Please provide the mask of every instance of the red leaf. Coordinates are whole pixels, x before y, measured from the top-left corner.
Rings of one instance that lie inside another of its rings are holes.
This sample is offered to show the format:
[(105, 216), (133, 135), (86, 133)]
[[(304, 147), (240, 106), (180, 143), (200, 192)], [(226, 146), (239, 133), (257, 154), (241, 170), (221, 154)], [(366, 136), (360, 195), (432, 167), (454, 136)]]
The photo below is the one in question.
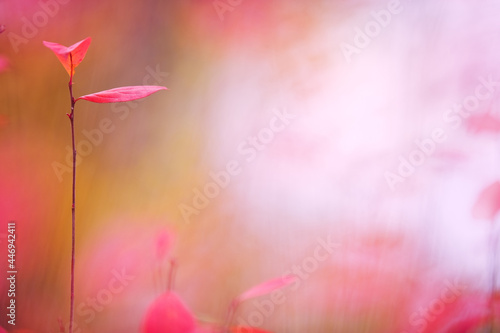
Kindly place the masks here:
[(79, 97), (76, 101), (81, 99), (97, 103), (104, 103), (125, 102), (140, 99), (148, 96), (160, 90), (169, 90), (165, 87), (161, 86), (128, 86), (124, 87), (116, 88), (99, 92)]
[(81, 62), (84, 58), (89, 47), (91, 42), (91, 38), (89, 37), (72, 45), (68, 47), (55, 43), (43, 41), (44, 45), (53, 51), (68, 73), (72, 77), (74, 74), (74, 70)]
[(473, 207), (472, 212), (473, 217), (479, 219), (487, 219), (493, 221), (496, 215), (500, 210), (500, 181), (497, 181), (485, 188), (479, 195)]
[(236, 300), (237, 302), (241, 302), (248, 299), (257, 297), (266, 294), (270, 293), (275, 290), (286, 286), (293, 282), (297, 278), (293, 275), (289, 275), (284, 277), (270, 280), (260, 284), (248, 290), (237, 297)]
[(230, 329), (232, 333), (271, 333), (271, 332), (264, 330), (252, 327), (236, 326), (238, 327), (231, 327)]
[(196, 328), (195, 321), (193, 316), (179, 297), (174, 292), (165, 292), (156, 299), (149, 307), (144, 318), (141, 331), (143, 333), (192, 333)]
[(5, 25), (1, 24), (3, 25), (0, 25), (0, 33), (3, 33), (5, 30)]

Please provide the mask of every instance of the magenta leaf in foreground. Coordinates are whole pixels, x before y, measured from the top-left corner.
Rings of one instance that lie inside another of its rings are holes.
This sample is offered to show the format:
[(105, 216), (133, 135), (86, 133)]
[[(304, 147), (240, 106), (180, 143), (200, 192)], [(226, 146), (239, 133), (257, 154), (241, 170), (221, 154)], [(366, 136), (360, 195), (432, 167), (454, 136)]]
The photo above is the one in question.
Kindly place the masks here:
[(170, 292), (165, 292), (155, 299), (153, 303), (149, 307), (143, 320), (141, 332), (146, 333), (190, 333), (194, 331), (196, 326), (194, 317), (191, 312), (177, 294)]
[(292, 283), (297, 277), (292, 275), (288, 275), (283, 277), (275, 279), (270, 280), (262, 283), (248, 290), (237, 297), (234, 301), (240, 302), (263, 295), (270, 293), (275, 290), (286, 286)]
[(81, 99), (96, 103), (105, 103), (126, 102), (135, 100), (143, 98), (148, 96), (158, 91), (163, 90), (168, 90), (168, 88), (161, 86), (126, 86), (103, 91), (87, 95), (82, 96), (76, 99), (77, 101)]

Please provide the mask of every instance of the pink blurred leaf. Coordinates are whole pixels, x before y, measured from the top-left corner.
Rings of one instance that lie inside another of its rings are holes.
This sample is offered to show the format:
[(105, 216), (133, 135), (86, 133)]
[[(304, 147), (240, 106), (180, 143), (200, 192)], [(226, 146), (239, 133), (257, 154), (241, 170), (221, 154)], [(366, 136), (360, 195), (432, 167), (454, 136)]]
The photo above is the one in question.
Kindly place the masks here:
[(485, 314), (478, 316), (474, 317), (472, 316), (466, 317), (453, 324), (448, 328), (447, 327), (447, 332), (453, 333), (470, 332), (483, 332), (482, 328), (484, 329), (486, 325), (488, 325), (489, 320), (490, 316)]
[(486, 132), (491, 132), (496, 133), (500, 132), (500, 118), (490, 113), (484, 113), (480, 114), (475, 114), (470, 116), (467, 121), (467, 129), (473, 133)]
[(296, 278), (296, 277), (292, 275), (288, 275), (281, 278), (273, 279), (260, 284), (248, 290), (240, 295), (235, 299), (237, 302), (241, 302), (245, 300), (261, 296), (270, 293), (275, 290), (286, 286), (292, 283)]
[(469, 294), (463, 295), (452, 302), (447, 304), (442, 301), (445, 305), (443, 311), (438, 314), (436, 318), (428, 323), (423, 333), (450, 333), (481, 332), (491, 323), (492, 313), (494, 318), (500, 316), (500, 304), (497, 298), (493, 303), (493, 308), (491, 305), (490, 300), (491, 295), (488, 293), (480, 293), (474, 292)]
[(68, 73), (72, 77), (74, 74), (74, 70), (81, 62), (84, 58), (89, 47), (91, 42), (91, 38), (89, 37), (72, 45), (68, 47), (55, 43), (43, 41), (44, 45), (53, 51)]
[(472, 214), (474, 218), (481, 219), (494, 220), (495, 216), (500, 210), (500, 181), (496, 181), (481, 191), (474, 205), (472, 210)]
[(144, 333), (193, 333), (196, 327), (194, 317), (179, 297), (174, 293), (169, 291), (162, 294), (156, 299), (153, 302), (147, 310), (143, 322), (141, 332)]
[(5, 30), (5, 25), (1, 24), (3, 25), (0, 25), (0, 33), (3, 33)]
[(107, 103), (124, 102), (131, 101), (146, 97), (158, 91), (163, 90), (169, 90), (165, 87), (161, 86), (128, 86), (124, 87), (116, 88), (99, 92), (83, 96), (76, 99), (77, 100), (81, 99), (96, 103)]

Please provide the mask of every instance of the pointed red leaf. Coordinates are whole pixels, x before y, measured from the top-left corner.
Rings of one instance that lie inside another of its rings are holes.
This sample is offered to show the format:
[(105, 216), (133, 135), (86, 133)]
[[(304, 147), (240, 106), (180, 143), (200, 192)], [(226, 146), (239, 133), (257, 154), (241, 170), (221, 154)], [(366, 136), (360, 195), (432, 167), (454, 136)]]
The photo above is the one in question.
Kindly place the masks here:
[(129, 86), (125, 87), (116, 88), (99, 92), (79, 97), (76, 101), (81, 99), (96, 103), (107, 103), (124, 102), (131, 101), (143, 98), (148, 96), (160, 90), (169, 90), (165, 87), (161, 86)]
[(91, 38), (89, 37), (72, 45), (68, 47), (55, 43), (43, 41), (44, 45), (53, 51), (66, 70), (70, 76), (74, 76), (74, 70), (81, 62), (84, 58), (89, 47), (91, 42)]
[(190, 333), (195, 330), (196, 326), (194, 317), (179, 297), (174, 292), (165, 292), (156, 299), (153, 302), (148, 309), (144, 318), (141, 331), (143, 333)]
[(257, 297), (266, 294), (270, 293), (275, 290), (286, 286), (292, 283), (296, 278), (296, 276), (290, 275), (281, 278), (273, 279), (262, 283), (248, 290), (240, 295), (235, 299), (238, 303), (248, 299)]
[(485, 188), (479, 195), (473, 207), (472, 212), (474, 218), (481, 219), (494, 220), (495, 216), (500, 210), (500, 181), (497, 181)]

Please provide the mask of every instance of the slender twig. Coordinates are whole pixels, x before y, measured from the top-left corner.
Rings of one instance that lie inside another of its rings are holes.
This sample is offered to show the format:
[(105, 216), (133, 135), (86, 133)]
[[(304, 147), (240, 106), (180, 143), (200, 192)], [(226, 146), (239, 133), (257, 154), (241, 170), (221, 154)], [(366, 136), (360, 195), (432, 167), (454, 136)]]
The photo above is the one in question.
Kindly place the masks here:
[(73, 67), (72, 56), (70, 52), (70, 58), (71, 66), (70, 73), (69, 90), (71, 102), (71, 113), (67, 114), (70, 120), (71, 127), (72, 145), (73, 154), (72, 169), (72, 234), (71, 257), (71, 265), (70, 282), (71, 286), (70, 303), (70, 316), (69, 333), (72, 333), (73, 328), (74, 308), (74, 279), (75, 257), (75, 201), (76, 193), (75, 189), (76, 181), (76, 154), (77, 154), (75, 141), (74, 126), (74, 112), (75, 100), (73, 96), (73, 88), (72, 90), (73, 82)]
[(171, 259), (170, 262), (170, 268), (168, 280), (167, 285), (167, 291), (172, 291), (173, 287), (174, 287), (175, 273), (177, 266), (176, 260), (175, 259)]
[[(133, 86), (121, 87), (83, 96), (75, 99), (73, 93), (73, 81), (74, 69), (84, 58), (91, 40), (89, 37), (69, 47), (65, 47), (59, 44), (43, 41), (44, 45), (53, 51), (69, 74), (70, 77), (68, 85), (71, 105), (71, 111), (67, 115), (70, 121), (72, 142), (72, 203), (71, 209), (72, 213), (71, 261), (70, 284), (70, 314), (69, 333), (73, 333), (74, 317), (75, 283), (75, 254), (76, 232), (76, 224), (75, 220), (76, 212), (76, 164), (77, 152), (75, 138), (75, 102), (81, 99), (97, 103), (110, 103), (131, 101), (148, 96), (160, 90), (165, 90), (168, 88), (161, 86)], [(172, 264), (171, 275), (171, 281), (173, 281), (174, 268)], [(73, 61), (73, 55), (76, 55), (74, 63)], [(169, 288), (171, 288), (169, 281)]]

